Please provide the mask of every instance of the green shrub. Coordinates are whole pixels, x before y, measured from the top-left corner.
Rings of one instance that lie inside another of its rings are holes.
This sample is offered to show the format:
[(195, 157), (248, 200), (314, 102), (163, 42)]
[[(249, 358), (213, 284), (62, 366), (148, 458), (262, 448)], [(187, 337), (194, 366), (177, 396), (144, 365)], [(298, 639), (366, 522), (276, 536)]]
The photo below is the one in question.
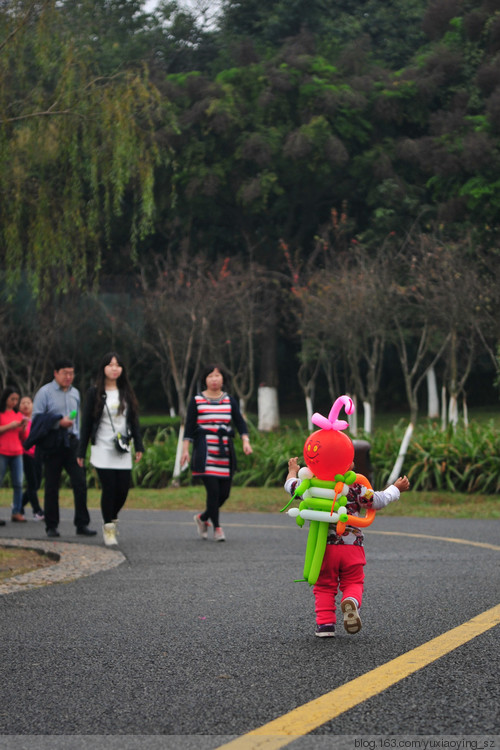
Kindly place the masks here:
[(462, 428), (453, 432), (451, 428), (446, 432), (439, 432), (434, 429), (418, 435), (412, 448), (411, 472), (415, 477), (417, 489), (445, 489), (469, 493), (498, 493), (500, 489), (500, 431), (494, 428), (493, 423), (481, 426), (473, 423), (466, 429)]
[[(472, 494), (500, 494), (500, 430), (491, 423), (471, 423), (467, 429), (462, 426), (454, 430), (450, 427), (444, 432), (435, 424), (419, 425), (413, 434), (401, 472), (408, 475), (414, 490), (431, 491), (450, 491)], [(308, 432), (298, 423), (285, 426), (272, 433), (260, 433), (250, 421), (249, 428), (253, 451), (250, 456), (244, 456), (240, 437), (234, 438), (238, 469), (234, 476), (234, 485), (244, 487), (277, 487), (282, 485), (287, 473), (287, 464), (289, 456), (299, 456), (299, 461), (303, 466), (302, 451)], [(164, 488), (172, 482), (177, 445), (178, 427), (171, 425), (159, 429), (147, 428), (144, 436), (145, 450), (141, 462), (133, 466), (132, 476), (134, 485), (146, 488)], [(375, 489), (384, 488), (395, 463), (407, 423), (400, 422), (389, 430), (377, 430), (373, 436), (363, 436), (371, 445), (370, 456), (373, 467), (373, 481)], [(99, 487), (96, 471), (87, 459), (86, 466), (88, 487)], [(192, 484), (191, 471), (182, 472), (181, 485)], [(10, 476), (7, 472), (3, 486), (10, 487)], [(64, 472), (62, 486), (69, 486), (69, 482)]]
[[(471, 423), (468, 428), (461, 426), (454, 430), (451, 426), (444, 431), (434, 424), (415, 431), (407, 451), (402, 471), (408, 476), (414, 490), (436, 491), (445, 490), (466, 493), (483, 493), (496, 494), (500, 492), (500, 432), (492, 423), (484, 424)], [(389, 432), (377, 433), (372, 440), (371, 455), (375, 470), (374, 482), (377, 487), (384, 486), (397, 456), (404, 431), (404, 426), (398, 426)]]
[(274, 433), (260, 433), (253, 427), (249, 427), (251, 441), (253, 452), (250, 456), (245, 456), (242, 449), (242, 442), (237, 437), (235, 441), (238, 469), (234, 476), (233, 482), (235, 486), (259, 486), (266, 487), (283, 485), (288, 469), (288, 460), (290, 456), (301, 456), (304, 441), (307, 436), (299, 427), (285, 427)]
[(159, 429), (156, 433), (148, 430), (144, 436), (145, 451), (140, 462), (133, 465), (132, 480), (135, 486), (139, 485), (146, 488), (162, 488), (168, 485), (173, 476), (177, 446), (178, 432), (173, 426)]

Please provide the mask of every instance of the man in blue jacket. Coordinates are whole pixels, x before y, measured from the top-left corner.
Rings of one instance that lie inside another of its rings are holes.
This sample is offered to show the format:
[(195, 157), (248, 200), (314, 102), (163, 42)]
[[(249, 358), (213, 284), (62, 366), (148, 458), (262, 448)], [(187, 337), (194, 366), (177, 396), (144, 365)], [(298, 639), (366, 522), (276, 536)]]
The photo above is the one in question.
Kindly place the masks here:
[(59, 537), (59, 488), (62, 470), (66, 469), (73, 490), (75, 511), (74, 520), (77, 535), (94, 536), (97, 532), (89, 528), (90, 518), (87, 506), (87, 491), (85, 470), (78, 465), (76, 458), (79, 438), (80, 393), (73, 385), (74, 365), (70, 359), (61, 359), (55, 363), (54, 380), (45, 385), (36, 393), (33, 404), (31, 440), (42, 448), (45, 482), (44, 511), (47, 537)]

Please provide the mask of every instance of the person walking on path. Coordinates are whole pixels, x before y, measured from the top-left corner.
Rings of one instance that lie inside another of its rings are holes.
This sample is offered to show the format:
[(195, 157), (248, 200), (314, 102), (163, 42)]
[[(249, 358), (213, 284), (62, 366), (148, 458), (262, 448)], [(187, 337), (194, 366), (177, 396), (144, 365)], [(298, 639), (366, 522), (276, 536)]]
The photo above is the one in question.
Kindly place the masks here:
[(24, 431), (28, 420), (16, 410), (19, 403), (19, 395), (13, 387), (8, 386), (3, 391), (0, 397), (0, 485), (2, 484), (8, 468), (11, 475), (13, 490), (13, 499), (11, 519), (14, 522), (26, 522), (23, 510), (22, 498), (23, 492), (23, 447)]
[[(361, 630), (361, 619), (359, 613), (363, 598), (365, 555), (363, 543), (365, 539), (361, 529), (353, 526), (346, 526), (343, 534), (337, 533), (336, 523), (331, 523), (329, 527), (326, 549), (318, 579), (312, 588), (315, 599), (316, 625), (315, 635), (319, 637), (335, 637), (336, 615), (336, 607), (335, 600), (339, 587), (342, 593), (341, 606), (344, 628), (348, 634), (355, 634)], [(383, 491), (372, 491), (357, 481), (349, 487), (345, 501), (348, 514), (359, 516), (362, 510), (370, 508), (378, 510), (399, 499), (401, 493), (407, 491), (410, 485), (408, 478), (404, 476), (399, 478)], [(285, 481), (285, 490), (293, 496), (296, 491), (300, 492), (299, 464), (297, 456), (288, 460), (288, 474)]]
[(103, 538), (106, 546), (117, 546), (117, 522), (119, 513), (126, 501), (131, 481), (132, 460), (130, 442), (134, 444), (136, 463), (141, 459), (144, 449), (139, 427), (137, 398), (129, 381), (124, 363), (120, 356), (113, 351), (105, 355), (101, 361), (95, 383), (87, 392), (82, 417), (82, 429), (77, 455), (78, 464), (83, 468), (89, 439), (91, 443), (90, 463), (96, 468), (102, 489), (101, 500), (101, 508), (103, 520)]
[(77, 535), (93, 536), (97, 533), (89, 528), (90, 518), (87, 506), (87, 491), (85, 471), (77, 462), (77, 452), (79, 436), (80, 393), (73, 385), (75, 372), (73, 362), (68, 359), (60, 359), (55, 363), (53, 380), (40, 388), (35, 396), (33, 404), (33, 415), (30, 435), (25, 444), (25, 449), (34, 444), (41, 447), (45, 476), (44, 511), (47, 537), (59, 537), (59, 488), (62, 470), (66, 471), (70, 479), (74, 498), (74, 523)]
[(199, 536), (203, 539), (207, 539), (210, 522), (214, 529), (214, 540), (218, 542), (225, 541), (225, 533), (220, 525), (219, 514), (220, 508), (229, 497), (232, 479), (236, 466), (233, 442), (234, 433), (230, 425), (233, 420), (241, 436), (245, 455), (250, 455), (253, 451), (249, 439), (247, 425), (234, 398), (224, 391), (224, 370), (219, 364), (210, 364), (202, 371), (201, 382), (205, 385), (205, 389), (193, 397), (188, 405), (181, 461), (181, 466), (188, 464), (190, 444), (194, 443), (191, 464), (193, 477), (201, 477), (206, 489), (206, 507), (204, 511), (194, 516)]
[[(41, 484), (42, 474), (42, 465), (41, 461), (40, 450), (33, 445), (28, 450), (24, 449), (23, 454), (23, 469), (26, 482), (26, 488), (22, 497), (23, 512), (26, 505), (30, 502), (33, 512), (33, 518), (36, 522), (44, 520), (44, 514), (39, 502), (38, 493)], [(23, 396), (20, 401), (19, 408), (20, 413), (28, 420), (25, 427), (23, 435), (25, 440), (29, 437), (33, 407), (32, 399), (28, 396)]]

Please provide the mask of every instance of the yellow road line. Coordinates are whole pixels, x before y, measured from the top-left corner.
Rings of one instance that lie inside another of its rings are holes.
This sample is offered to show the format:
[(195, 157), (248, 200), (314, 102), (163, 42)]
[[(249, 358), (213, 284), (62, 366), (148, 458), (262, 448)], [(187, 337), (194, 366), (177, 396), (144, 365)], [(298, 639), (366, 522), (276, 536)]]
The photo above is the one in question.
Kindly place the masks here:
[[(478, 542), (465, 539), (436, 536), (427, 534), (409, 533), (397, 531), (377, 531), (370, 528), (369, 535), (386, 535), (401, 536), (449, 542), (489, 549), (496, 551), (500, 551), (500, 546), (484, 542)], [(228, 528), (262, 528), (285, 531), (296, 531), (295, 527), (285, 524), (262, 524), (247, 522), (227, 522), (223, 525)], [(127, 523), (135, 523), (147, 525), (156, 525), (162, 523), (166, 525), (174, 525), (193, 526), (193, 521), (174, 521), (167, 519), (163, 521), (154, 520), (150, 521), (145, 521), (138, 519), (127, 519)], [(159, 513), (164, 511), (154, 511)]]
[(500, 623), (500, 605), (498, 605), (455, 628), (320, 697), (309, 702), (241, 737), (219, 747), (229, 750), (274, 750), (283, 747), (327, 722), (374, 696)]
[(486, 549), (490, 549), (496, 551), (500, 551), (500, 546), (485, 542), (478, 542), (465, 539), (445, 537), (430, 535), (413, 533), (384, 531), (370, 531), (370, 537), (372, 534), (401, 536), (426, 539), (456, 543), (464, 545), (474, 546)]

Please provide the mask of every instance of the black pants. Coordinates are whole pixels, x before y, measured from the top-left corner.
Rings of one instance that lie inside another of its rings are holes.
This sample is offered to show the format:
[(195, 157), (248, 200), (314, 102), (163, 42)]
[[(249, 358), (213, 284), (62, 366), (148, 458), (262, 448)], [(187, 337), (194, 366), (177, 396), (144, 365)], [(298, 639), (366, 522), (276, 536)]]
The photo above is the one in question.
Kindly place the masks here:
[(42, 463), (39, 450), (37, 449), (34, 456), (23, 453), (23, 470), (26, 481), (26, 488), (23, 494), (23, 508), (29, 503), (32, 507), (34, 513), (42, 513), (42, 509), (39, 502), (38, 495), (38, 491), (40, 487), (42, 476)]
[(77, 528), (88, 526), (90, 522), (90, 518), (87, 507), (87, 495), (86, 476), (84, 468), (78, 465), (76, 457), (78, 443), (77, 439), (71, 439), (69, 446), (61, 448), (55, 452), (44, 454), (45, 484), (44, 511), (46, 528), (57, 528), (59, 521), (59, 488), (62, 470), (66, 471), (69, 477), (73, 491), (75, 511), (74, 516), (74, 523)]
[(110, 523), (117, 519), (119, 512), (125, 504), (130, 486), (131, 471), (127, 469), (107, 469), (97, 468), (97, 471), (101, 485), (102, 490), (101, 497), (101, 510), (104, 523)]
[(215, 529), (219, 526), (219, 509), (229, 497), (231, 486), (231, 478), (222, 478), (210, 476), (203, 476), (202, 479), (206, 489), (206, 510), (200, 516), (203, 521), (211, 520)]

